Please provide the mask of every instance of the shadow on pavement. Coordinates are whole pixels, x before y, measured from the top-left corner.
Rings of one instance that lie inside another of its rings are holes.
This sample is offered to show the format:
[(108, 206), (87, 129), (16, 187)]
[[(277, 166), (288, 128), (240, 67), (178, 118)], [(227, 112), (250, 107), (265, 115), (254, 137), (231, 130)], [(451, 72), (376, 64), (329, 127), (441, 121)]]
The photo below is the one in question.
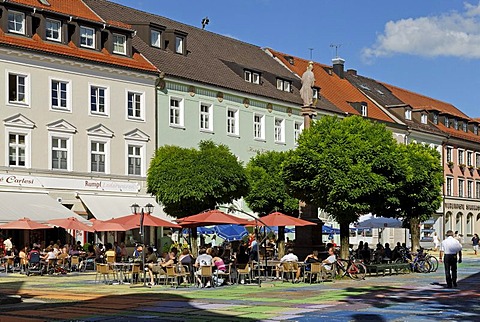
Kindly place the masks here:
[(38, 289), (24, 290), (22, 282), (5, 282), (0, 284), (0, 294), (16, 295), (20, 294), (25, 299), (25, 303), (0, 306), (0, 320), (6, 319), (28, 321), (113, 321), (117, 322), (150, 320), (173, 321), (254, 321), (254, 319), (240, 317), (230, 314), (222, 314), (222, 310), (229, 313), (230, 304), (214, 304), (195, 302), (181, 295), (159, 289), (146, 290), (141, 293), (116, 295), (112, 294), (104, 295), (99, 294), (93, 299), (82, 299), (82, 295), (78, 294), (76, 298), (68, 297), (62, 298), (61, 289), (56, 294), (49, 294), (49, 300), (52, 296), (56, 300), (47, 302), (40, 300)]

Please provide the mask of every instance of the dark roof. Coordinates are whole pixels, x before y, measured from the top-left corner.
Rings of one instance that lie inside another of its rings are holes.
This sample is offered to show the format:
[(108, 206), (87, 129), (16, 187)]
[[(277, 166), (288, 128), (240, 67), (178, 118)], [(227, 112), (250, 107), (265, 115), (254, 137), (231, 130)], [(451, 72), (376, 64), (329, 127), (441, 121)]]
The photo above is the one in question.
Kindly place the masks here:
[[(276, 61), (260, 47), (208, 31), (174, 21), (170, 19), (107, 1), (103, 0), (84, 0), (85, 3), (104, 19), (115, 19), (133, 26), (138, 25), (152, 24), (186, 33), (187, 55), (180, 55), (168, 50), (153, 47), (138, 36), (133, 37), (133, 46), (158, 68), (168, 76), (181, 79), (193, 81), (227, 89), (301, 105), (302, 101), (299, 92), (301, 84), (297, 76)], [(245, 81), (243, 74), (244, 68), (261, 73), (262, 84), (254, 84)], [(293, 85), (293, 93), (276, 89), (276, 77), (291, 81)], [(337, 112), (341, 112), (328, 101), (323, 100), (318, 104), (323, 104), (325, 108)]]

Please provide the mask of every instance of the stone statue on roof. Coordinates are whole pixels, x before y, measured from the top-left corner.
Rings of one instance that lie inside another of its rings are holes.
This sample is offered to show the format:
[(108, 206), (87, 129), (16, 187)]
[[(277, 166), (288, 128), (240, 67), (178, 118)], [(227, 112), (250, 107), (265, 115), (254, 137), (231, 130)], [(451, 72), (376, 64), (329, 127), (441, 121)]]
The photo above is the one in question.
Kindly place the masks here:
[(303, 101), (304, 106), (312, 106), (313, 104), (313, 88), (315, 81), (315, 79), (313, 71), (313, 63), (311, 60), (308, 64), (306, 71), (304, 72), (301, 79), (302, 85), (302, 86), (300, 90), (300, 94)]

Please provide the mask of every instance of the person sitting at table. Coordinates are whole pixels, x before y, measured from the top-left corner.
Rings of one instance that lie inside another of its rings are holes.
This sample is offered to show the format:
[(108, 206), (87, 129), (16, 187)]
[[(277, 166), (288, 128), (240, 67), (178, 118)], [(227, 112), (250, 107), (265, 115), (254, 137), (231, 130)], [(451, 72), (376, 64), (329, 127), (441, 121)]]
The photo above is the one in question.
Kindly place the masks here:
[(126, 246), (124, 242), (121, 242), (120, 245), (120, 253), (121, 259), (122, 261), (126, 261), (128, 258), (128, 252)]
[(41, 259), (42, 264), (46, 265), (44, 266), (47, 267), (53, 265), (54, 265), (57, 258), (57, 256), (52, 246), (48, 246), (46, 249), (46, 253), (47, 252)]
[(329, 271), (332, 269), (332, 265), (334, 264), (336, 260), (335, 251), (333, 247), (332, 247), (328, 249), (328, 255), (329, 255), (326, 259), (322, 261), (322, 269), (324, 272)]
[(112, 244), (111, 243), (107, 243), (106, 245), (107, 251), (105, 253), (105, 257), (108, 261), (108, 258), (113, 258), (113, 261), (116, 261), (116, 253), (114, 248)]
[(152, 286), (155, 284), (154, 279), (154, 274), (159, 274), (163, 275), (166, 274), (164, 268), (168, 266), (174, 266), (177, 262), (177, 249), (173, 248), (168, 254), (168, 258), (162, 262), (158, 263), (156, 254), (154, 252), (152, 247), (148, 247), (147, 252), (148, 256), (146, 260), (148, 271), (150, 278), (150, 283), (148, 283), (148, 286)]
[(95, 262), (96, 256), (95, 252), (94, 247), (93, 245), (89, 245), (86, 253), (85, 256), (84, 261), (83, 259), (79, 266), (79, 270), (82, 270), (84, 265), (86, 269), (89, 263), (93, 265)]
[(300, 280), (301, 270), (298, 264), (298, 256), (293, 253), (293, 249), (289, 248), (284, 256), (280, 259), (280, 263), (278, 264), (278, 268), (276, 272), (276, 278), (279, 278), (279, 274), (282, 269), (283, 263), (288, 262), (292, 262), (293, 266), (293, 268), (295, 271), (295, 278), (294, 283), (298, 283)]
[[(211, 255), (207, 254), (207, 250), (205, 248), (201, 248), (199, 251), (199, 255), (196, 260), (194, 266), (199, 269), (195, 272), (195, 273), (198, 283), (202, 288), (203, 286), (202, 281), (200, 275), (201, 275), (201, 271), (200, 267), (203, 266), (211, 266), (213, 262), (213, 258)], [(206, 287), (210, 287), (211, 285), (209, 280), (206, 285)]]
[(304, 265), (304, 270), (306, 271), (310, 271), (312, 262), (313, 263), (317, 263), (321, 262), (319, 258), (318, 257), (318, 252), (317, 250), (313, 250), (311, 254), (307, 255), (304, 261), (305, 267)]

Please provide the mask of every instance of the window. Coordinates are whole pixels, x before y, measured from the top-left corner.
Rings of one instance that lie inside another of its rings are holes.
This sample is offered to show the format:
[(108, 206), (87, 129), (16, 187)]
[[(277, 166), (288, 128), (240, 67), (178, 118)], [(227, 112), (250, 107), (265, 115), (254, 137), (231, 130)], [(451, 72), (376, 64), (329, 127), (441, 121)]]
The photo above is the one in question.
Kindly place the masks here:
[(26, 104), (28, 103), (27, 99), (27, 95), (28, 77), (25, 75), (10, 73), (8, 75), (8, 97), (10, 103), (22, 103)]
[(274, 138), (275, 142), (277, 142), (281, 143), (285, 142), (285, 133), (284, 135), (285, 129), (285, 123), (284, 119), (279, 118), (275, 118), (274, 131)]
[(476, 153), (475, 156), (476, 160), (475, 165), (477, 168), (480, 168), (480, 153)]
[(458, 162), (459, 166), (461, 164), (465, 164), (464, 155), (464, 150), (462, 150), (458, 149)]
[(295, 122), (294, 125), (294, 141), (296, 145), (298, 141), (300, 135), (303, 130), (303, 122)]
[(59, 170), (69, 170), (68, 164), (69, 160), (68, 161), (69, 152), (68, 145), (69, 141), (67, 138), (57, 137), (52, 137), (51, 143), (52, 145), (51, 168)]
[(453, 162), (453, 148), (451, 147), (446, 147), (446, 162)]
[(245, 70), (244, 73), (244, 77), (245, 81), (256, 84), (260, 84), (260, 75), (259, 73), (247, 70)]
[(22, 13), (13, 11), (9, 11), (8, 14), (8, 31), (12, 33), (25, 34), (25, 15)]
[(368, 115), (367, 110), (367, 106), (366, 104), (362, 104), (361, 107), (361, 114), (363, 117), (367, 117)]
[(446, 195), (448, 196), (452, 196), (453, 184), (453, 178), (449, 177), (447, 177), (446, 182)]
[(471, 151), (467, 151), (467, 161), (466, 159), (467, 163), (466, 161), (467, 166), (472, 166), (473, 164), (473, 152)]
[(406, 109), (405, 112), (405, 119), (407, 120), (411, 120), (412, 115), (412, 111), (410, 109)]
[(480, 182), (477, 181), (475, 184), (476, 185), (476, 189), (475, 193), (476, 199), (480, 199)]
[(61, 40), (61, 22), (56, 20), (48, 19), (46, 21), (46, 39), (49, 40), (60, 42)]
[(458, 197), (464, 197), (464, 179), (458, 179)]
[(93, 86), (90, 86), (90, 110), (91, 114), (101, 114), (105, 115), (108, 113), (106, 108), (107, 94), (107, 89), (103, 87), (95, 86), (91, 85)]
[(468, 198), (472, 198), (473, 192), (473, 181), (469, 180), (467, 182), (467, 196)]
[(137, 119), (142, 119), (143, 113), (143, 96), (141, 93), (131, 92), (127, 92), (127, 114), (128, 118)]
[(468, 125), (465, 121), (463, 122), (462, 123), (462, 128), (463, 132), (468, 132)]
[(433, 123), (437, 125), (438, 125), (438, 115), (437, 113), (433, 113)]
[(428, 118), (427, 114), (422, 114), (421, 117), (421, 123), (423, 124), (427, 124), (428, 122)]
[(253, 129), (254, 135), (254, 139), (261, 140), (265, 140), (265, 124), (264, 126), (265, 119), (264, 115), (258, 114), (254, 114), (254, 120), (253, 125), (254, 125)]
[(113, 53), (119, 54), (126, 55), (126, 36), (117, 34), (113, 34)]
[(51, 80), (51, 105), (52, 109), (70, 110), (69, 98), (70, 86), (70, 82), (55, 80)]
[(227, 133), (233, 135), (239, 135), (238, 120), (238, 110), (229, 108), (227, 111)]
[(183, 99), (177, 98), (172, 98), (174, 97), (170, 98), (169, 122), (170, 126), (176, 126), (181, 127), (184, 125), (183, 120)]
[(313, 93), (313, 97), (314, 99), (318, 99), (319, 95), (319, 88), (315, 87), (312, 87)]
[(151, 30), (151, 35), (150, 33), (151, 41), (151, 46), (161, 48), (161, 32), (160, 32), (156, 30)]
[(445, 119), (444, 123), (447, 128), (450, 127), (450, 122), (448, 117), (445, 117)]
[(478, 125), (474, 124), (476, 125), (473, 125), (473, 133), (476, 135), (478, 135)]
[(132, 145), (128, 145), (128, 174), (131, 175), (138, 175), (138, 176), (142, 175), (142, 147), (140, 146)]
[(82, 47), (95, 48), (95, 31), (93, 28), (83, 27), (84, 26), (80, 27), (80, 44)]
[(286, 80), (281, 79), (277, 79), (277, 89), (287, 92), (290, 92), (291, 90), (291, 82)]
[(453, 125), (455, 130), (458, 130), (459, 128), (458, 120), (455, 118), (453, 121)]
[(105, 173), (106, 171), (106, 143), (104, 142), (91, 141), (90, 146), (90, 171), (93, 172)]
[(8, 136), (8, 144), (9, 154), (8, 152), (9, 158), (8, 165), (11, 166), (26, 167), (26, 135), (24, 134), (10, 133)]
[(184, 52), (184, 38), (182, 37), (176, 36), (175, 43), (175, 49), (176, 53), (181, 54), (185, 53)]
[(200, 103), (200, 130), (209, 131), (213, 131), (213, 116), (212, 118), (213, 112), (213, 108), (211, 104)]

